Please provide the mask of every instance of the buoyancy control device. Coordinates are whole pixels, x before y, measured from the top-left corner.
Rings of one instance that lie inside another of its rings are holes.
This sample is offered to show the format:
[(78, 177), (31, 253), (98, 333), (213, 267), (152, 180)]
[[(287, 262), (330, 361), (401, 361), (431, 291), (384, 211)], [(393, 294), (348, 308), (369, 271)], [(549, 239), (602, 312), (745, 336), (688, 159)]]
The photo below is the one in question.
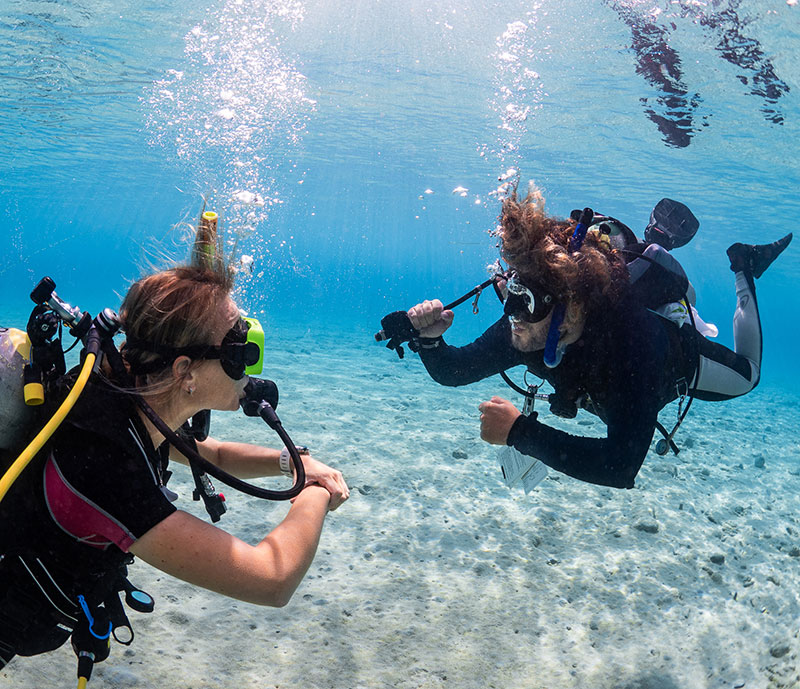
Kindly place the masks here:
[[(58, 298), (53, 279), (46, 277), (33, 290), (31, 297), (35, 304), (25, 331), (14, 328), (0, 327), (0, 502), (5, 498), (11, 486), (66, 418), (93, 372), (103, 376), (100, 364), (105, 360), (116, 374), (123, 363), (112, 339), (120, 326), (119, 319), (111, 309), (105, 309), (95, 318)], [(14, 586), (5, 593), (13, 599), (14, 616), (5, 608), (0, 629), (0, 668), (17, 652), (29, 655), (52, 650), (72, 635), (73, 648), (79, 659), (79, 686), (86, 686), (93, 664), (107, 658), (111, 637), (121, 642), (115, 630), (130, 627), (118, 599), (121, 592), (128, 606), (143, 613), (153, 609), (153, 599), (129, 583), (124, 566), (122, 571), (109, 573), (114, 580), (100, 604), (89, 605), (85, 600), (65, 601), (63, 609), (76, 612), (74, 618), (64, 617), (46, 634), (37, 632), (36, 643), (17, 648), (21, 638), (15, 631), (33, 622), (37, 622), (37, 607), (27, 608)], [(200, 492), (215, 491), (205, 473), (249, 495), (272, 500), (292, 499), (305, 486), (305, 474), (301, 454), (305, 448), (295, 446), (274, 411), (278, 398), (277, 386), (271, 381), (251, 377), (240, 405), (246, 416), (259, 416), (277, 433), (286, 446), (294, 473), (294, 483), (291, 489), (278, 491), (261, 488), (235, 478), (205, 460), (191, 442), (175, 433), (162, 421), (142, 398), (130, 389), (117, 388), (132, 395), (142, 410), (172, 444), (189, 459)], [(65, 325), (78, 344), (83, 343), (80, 370), (76, 379), (67, 372), (61, 338)], [(202, 496), (213, 522), (218, 520), (225, 508)], [(35, 410), (42, 409), (47, 398), (59, 406), (55, 413), (47, 420)], [(195, 426), (188, 431), (199, 441), (204, 437), (195, 418)], [(5, 566), (18, 555), (0, 552), (0, 562)], [(33, 581), (48, 581), (50, 575), (46, 573)], [(37, 562), (23, 553), (20, 557)], [(65, 390), (68, 381), (73, 387)]]

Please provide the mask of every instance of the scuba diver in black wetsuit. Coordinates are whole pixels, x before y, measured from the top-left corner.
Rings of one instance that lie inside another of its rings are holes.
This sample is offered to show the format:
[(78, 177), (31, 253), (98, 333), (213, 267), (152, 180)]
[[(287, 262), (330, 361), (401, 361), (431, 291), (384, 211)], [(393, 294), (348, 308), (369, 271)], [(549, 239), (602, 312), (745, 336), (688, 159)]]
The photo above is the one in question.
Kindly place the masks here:
[[(0, 634), (0, 670), (15, 657), (49, 652), (71, 639), (78, 661), (79, 687), (87, 685), (94, 664), (108, 657), (111, 639), (127, 645), (134, 637), (119, 595), (137, 612), (152, 612), (154, 601), (127, 581), (127, 569), (135, 556), (162, 571), (197, 586), (252, 603), (280, 607), (287, 604), (312, 562), (326, 515), (347, 500), (350, 492), (340, 472), (325, 465), (291, 442), (274, 411), (278, 392), (272, 382), (249, 377), (262, 371), (265, 334), (255, 319), (244, 319), (230, 295), (235, 275), (216, 247), (216, 214), (204, 212), (190, 264), (147, 275), (129, 287), (119, 317), (107, 308), (96, 320), (56, 299), (53, 282), (46, 277), (31, 296), (37, 304), (26, 333), (0, 328), (0, 355), (0, 366), (6, 391), (19, 389), (19, 401), (7, 393), (0, 410)], [(293, 500), (287, 514), (259, 543), (252, 545), (172, 505), (178, 496), (167, 487), (170, 459), (189, 464), (195, 481), (194, 500), (202, 499), (214, 522), (226, 511), (223, 494), (216, 493), (205, 472), (257, 497)], [(261, 416), (286, 444), (282, 450), (235, 442), (220, 442), (208, 436), (209, 410), (235, 410), (240, 407), (247, 416)], [(26, 401), (37, 394), (60, 406), (41, 431), (30, 427), (16, 440), (4, 434), (24, 410), (22, 383)], [(55, 313), (76, 331), (86, 322), (80, 374), (66, 373)], [(272, 491), (247, 484), (241, 478), (294, 475), (295, 485), (288, 491)], [(127, 339), (119, 352), (110, 338), (122, 324)], [(6, 466), (7, 451), (30, 442), (11, 466)]]
[[(652, 285), (642, 290), (641, 274), (658, 275), (659, 265), (675, 264), (681, 295), (691, 289), (678, 263), (658, 244), (637, 247), (641, 255), (628, 263), (630, 250), (614, 250), (609, 228), (631, 230), (612, 218), (601, 224), (588, 208), (577, 224), (545, 215), (542, 195), (534, 190), (521, 202), (514, 191), (504, 202), (500, 222), (501, 251), (510, 268), (501, 285), (505, 298), (504, 316), (473, 343), (463, 347), (448, 346), (441, 337), (453, 322), (453, 311), (444, 310), (439, 300), (422, 302), (407, 312), (415, 333), (410, 342), (434, 380), (448, 386), (466, 385), (522, 364), (556, 389), (550, 397), (551, 412), (571, 418), (580, 406), (598, 415), (607, 426), (606, 438), (577, 437), (541, 423), (534, 412), (525, 417), (512, 403), (497, 396), (481, 404), (481, 437), (491, 444), (508, 445), (558, 471), (587, 482), (621, 488), (632, 488), (658, 424), (657, 414), (668, 402), (690, 395), (702, 400), (724, 400), (750, 392), (759, 382), (762, 344), (754, 282), (791, 241), (791, 234), (772, 244), (760, 246), (735, 244), (727, 250), (735, 276), (738, 304), (734, 319), (735, 351), (709, 341), (696, 331), (696, 319), (681, 324), (656, 313), (643, 294), (652, 293)], [(650, 238), (657, 238), (659, 230), (651, 219)], [(667, 209), (684, 206), (665, 199)]]

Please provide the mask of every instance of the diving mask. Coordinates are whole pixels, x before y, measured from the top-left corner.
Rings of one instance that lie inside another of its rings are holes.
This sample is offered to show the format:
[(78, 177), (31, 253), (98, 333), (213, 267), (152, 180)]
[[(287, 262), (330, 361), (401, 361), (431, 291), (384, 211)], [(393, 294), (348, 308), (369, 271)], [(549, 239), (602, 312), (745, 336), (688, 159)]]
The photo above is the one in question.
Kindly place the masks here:
[(549, 315), (555, 303), (554, 297), (539, 287), (531, 288), (523, 284), (516, 273), (512, 273), (505, 286), (507, 294), (504, 300), (504, 314), (529, 323), (536, 323), (541, 321)]
[(247, 375), (257, 375), (261, 373), (263, 368), (264, 338), (263, 328), (257, 319), (241, 317), (236, 324), (228, 331), (219, 347), (210, 348), (202, 358), (219, 358), (221, 366), (227, 375), (237, 381)]
[(131, 362), (133, 374), (142, 375), (159, 370), (169, 365), (179, 356), (187, 356), (193, 359), (219, 359), (224, 372), (232, 379), (239, 380), (246, 375), (259, 375), (263, 370), (264, 336), (263, 328), (257, 319), (241, 317), (227, 333), (219, 346), (205, 345), (190, 345), (182, 347), (173, 347), (139, 340), (135, 338), (128, 338), (125, 347), (160, 354), (160, 359), (149, 364), (139, 365)]

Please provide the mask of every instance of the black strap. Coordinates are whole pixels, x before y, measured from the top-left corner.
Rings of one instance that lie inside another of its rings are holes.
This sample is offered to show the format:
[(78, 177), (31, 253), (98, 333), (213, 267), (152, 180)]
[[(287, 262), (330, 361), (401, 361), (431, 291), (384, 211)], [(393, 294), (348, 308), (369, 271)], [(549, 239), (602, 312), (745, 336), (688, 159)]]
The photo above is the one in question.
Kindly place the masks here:
[[(115, 375), (124, 384), (128, 385), (128, 389), (121, 388), (106, 378), (106, 383), (113, 388), (131, 395), (138, 406), (169, 443), (185, 456), (190, 463), (194, 462), (198, 471), (208, 474), (236, 490), (255, 497), (272, 500), (287, 500), (296, 497), (305, 488), (305, 471), (301, 460), (291, 439), (279, 423), (274, 429), (290, 451), (295, 469), (295, 483), (290, 489), (281, 491), (264, 489), (241, 480), (225, 472), (206, 460), (185, 440), (172, 431), (147, 403), (143, 398), (132, 390), (133, 382), (125, 367), (120, 354), (111, 338), (103, 338), (103, 349)], [(218, 509), (218, 505), (213, 509)]]
[(507, 374), (504, 371), (500, 373), (501, 378), (516, 392), (526, 397), (532, 396), (529, 392), (524, 389), (513, 382)]
[[(194, 460), (201, 470), (233, 488), (254, 497), (273, 500), (287, 500), (297, 496), (305, 486), (305, 474), (301, 459), (295, 449), (292, 457), (295, 468), (295, 483), (292, 488), (282, 491), (264, 489), (245, 482), (223, 471), (194, 451), (187, 441), (179, 437), (175, 432), (170, 429), (141, 396), (135, 395), (135, 400), (144, 413), (162, 434), (171, 445), (189, 459)], [(280, 427), (276, 430), (287, 448), (292, 452), (294, 445), (286, 432)]]
[[(224, 496), (216, 490), (208, 475), (201, 469), (193, 456), (187, 456), (188, 461), (195, 485), (192, 496), (195, 501), (202, 500), (212, 522), (216, 523), (227, 510)], [(198, 438), (193, 432), (192, 426), (188, 422), (183, 426), (189, 437), (187, 441), (195, 452), (198, 453), (197, 442)]]

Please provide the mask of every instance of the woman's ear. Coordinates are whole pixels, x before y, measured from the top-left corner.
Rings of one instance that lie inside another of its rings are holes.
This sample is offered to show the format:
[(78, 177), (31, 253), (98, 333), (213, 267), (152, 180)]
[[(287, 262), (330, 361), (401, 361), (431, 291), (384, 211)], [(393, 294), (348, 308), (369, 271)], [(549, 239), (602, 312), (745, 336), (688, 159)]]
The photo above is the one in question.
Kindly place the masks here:
[(178, 356), (174, 361), (171, 368), (173, 377), (176, 382), (194, 384), (194, 369), (192, 366), (192, 360), (187, 356)]

